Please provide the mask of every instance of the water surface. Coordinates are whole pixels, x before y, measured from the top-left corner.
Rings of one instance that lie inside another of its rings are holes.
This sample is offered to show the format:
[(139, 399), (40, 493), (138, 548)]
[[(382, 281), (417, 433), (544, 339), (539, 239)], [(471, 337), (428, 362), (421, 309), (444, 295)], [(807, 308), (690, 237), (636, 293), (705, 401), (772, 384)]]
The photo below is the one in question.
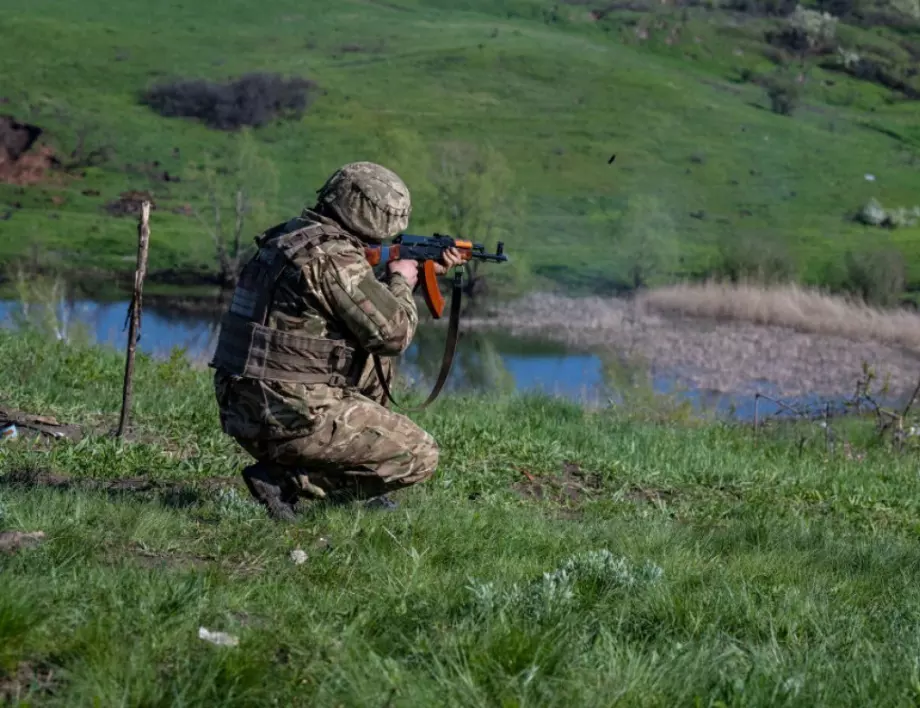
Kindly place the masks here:
[[(454, 365), (446, 390), (458, 392), (542, 392), (593, 405), (634, 401), (637, 389), (642, 395), (663, 394), (691, 402), (693, 408), (749, 420), (754, 414), (754, 396), (681, 388), (678, 372), (655, 372), (643, 371), (622, 362), (603, 360), (595, 353), (571, 350), (557, 343), (530, 339), (519, 339), (498, 333), (462, 332)], [(177, 348), (194, 360), (207, 362), (213, 352), (218, 331), (218, 314), (191, 314), (159, 305), (145, 304), (138, 349), (154, 356), (168, 356)], [(127, 340), (126, 319), (129, 301), (104, 302), (77, 300), (58, 307), (57, 318), (71, 333), (82, 328), (97, 342), (123, 350)], [(440, 367), (445, 335), (445, 328), (421, 326), (413, 343), (400, 360), (399, 373), (422, 388), (430, 387)], [(0, 324), (13, 327), (23, 311), (19, 302), (0, 300)], [(760, 411), (765, 415), (776, 413), (777, 405), (761, 400)], [(798, 405), (815, 405), (819, 400), (797, 400)]]

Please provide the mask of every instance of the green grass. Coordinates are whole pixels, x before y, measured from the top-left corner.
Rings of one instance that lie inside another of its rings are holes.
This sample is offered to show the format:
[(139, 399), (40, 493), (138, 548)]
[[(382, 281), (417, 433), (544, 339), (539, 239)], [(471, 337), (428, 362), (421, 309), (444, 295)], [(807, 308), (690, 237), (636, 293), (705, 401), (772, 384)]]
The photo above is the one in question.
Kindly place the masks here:
[[(160, 118), (137, 102), (137, 94), (154, 80), (173, 77), (227, 78), (258, 69), (303, 75), (318, 81), (324, 92), (302, 120), (255, 131), (260, 154), (276, 168), (279, 188), (252, 231), (300, 209), (333, 168), (355, 159), (379, 160), (400, 170), (417, 196), (413, 231), (441, 230), (425, 156), (445, 139), (495, 146), (505, 158), (528, 202), (516, 229), (513, 255), (527, 260), (534, 276), (529, 286), (559, 285), (580, 290), (611, 288), (624, 280), (622, 250), (612, 236), (611, 219), (622, 213), (629, 196), (654, 197), (670, 220), (679, 258), (676, 275), (700, 275), (718, 255), (718, 244), (744, 235), (786, 252), (802, 280), (820, 283), (845, 252), (897, 247), (907, 259), (910, 286), (920, 285), (918, 228), (890, 232), (858, 226), (848, 218), (872, 196), (887, 206), (914, 206), (920, 183), (916, 103), (889, 103), (886, 90), (816, 68), (800, 110), (793, 118), (771, 114), (761, 88), (736, 81), (741, 67), (765, 74), (773, 67), (762, 55), (765, 21), (699, 9), (690, 11), (676, 43), (665, 44), (667, 34), (683, 21), (680, 11), (618, 12), (591, 23), (584, 5), (559, 5), (556, 18), (537, 1), (447, 3), (430, 0), (248, 3), (193, 0), (167, 7), (127, 0), (114, 7), (96, 0), (11, 0), (1, 23), (0, 69), (10, 112), (45, 126), (58, 144), (71, 146), (76, 127), (89, 124), (116, 149), (113, 162), (65, 185), (30, 188), (0, 187), (0, 204), (20, 202), (10, 221), (0, 221), (0, 265), (8, 266), (38, 247), (42, 265), (73, 271), (129, 271), (135, 242), (133, 223), (105, 215), (100, 206), (126, 189), (152, 188), (161, 207), (154, 215), (151, 268), (213, 271), (210, 238), (195, 219), (169, 211), (187, 202), (202, 204), (201, 184), (152, 182), (125, 167), (156, 160), (173, 174), (185, 175), (209, 153), (227, 161), (235, 138), (189, 121)], [(839, 32), (848, 46), (908, 59), (897, 33), (846, 27)], [(636, 39), (635, 22), (652, 25), (648, 41)], [(60, 206), (49, 202), (55, 193), (67, 198)]]
[[(189, 370), (180, 358), (159, 363), (140, 357), (135, 400), (136, 442), (91, 435), (82, 442), (35, 446), (27, 441), (1, 443), (0, 530), (45, 531), (45, 543), (0, 559), (0, 692), (20, 688), (28, 705), (584, 705), (588, 706), (759, 705), (906, 705), (918, 700), (920, 558), (917, 548), (920, 487), (915, 460), (870, 447), (864, 462), (825, 456), (819, 444), (799, 448), (779, 435), (764, 437), (756, 448), (745, 429), (710, 423), (664, 425), (542, 398), (446, 398), (418, 419), (443, 447), (440, 468), (431, 482), (405, 493), (401, 510), (390, 514), (346, 508), (319, 511), (293, 526), (275, 525), (241, 495), (206, 490), (205, 478), (236, 475), (246, 458), (219, 432), (208, 373)], [(106, 430), (118, 417), (122, 358), (114, 352), (2, 331), (0, 349), (5, 375), (0, 403)], [(138, 477), (183, 487), (150, 494), (10, 487), (10, 475), (27, 469), (98, 481)], [(551, 489), (565, 462), (579, 464), (592, 491), (564, 504), (557, 493), (538, 500), (519, 494), (525, 471)], [(238, 647), (215, 647), (197, 637), (199, 626), (239, 637)], [(288, 559), (298, 546), (310, 556), (302, 566)]]

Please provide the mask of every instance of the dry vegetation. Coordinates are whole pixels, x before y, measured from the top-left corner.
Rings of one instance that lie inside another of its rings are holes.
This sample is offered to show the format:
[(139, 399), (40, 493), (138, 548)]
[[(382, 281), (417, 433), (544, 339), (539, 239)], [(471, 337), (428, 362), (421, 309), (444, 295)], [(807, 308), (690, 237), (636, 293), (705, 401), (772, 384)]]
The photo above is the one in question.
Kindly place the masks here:
[(572, 347), (606, 354), (613, 353), (648, 364), (652, 373), (677, 374), (678, 381), (693, 388), (742, 394), (758, 391), (786, 395), (844, 395), (852, 392), (852, 383), (861, 377), (864, 363), (874, 367), (881, 378), (887, 378), (893, 393), (909, 392), (915, 386), (920, 366), (920, 316), (911, 313), (876, 310), (854, 302), (790, 287), (764, 288), (707, 285), (678, 287), (652, 291), (630, 302), (619, 298), (572, 298), (549, 294), (526, 297), (510, 305), (465, 319), (465, 328), (500, 328), (511, 335), (555, 340)]
[(745, 322), (759, 325), (783, 327), (802, 332), (840, 336), (856, 340), (871, 340), (920, 350), (920, 315), (906, 310), (887, 310), (871, 307), (858, 300), (827, 294), (793, 285), (765, 287), (753, 284), (728, 284), (712, 282), (704, 284), (686, 284), (667, 287), (646, 292), (638, 298), (638, 305), (643, 311), (729, 321)]

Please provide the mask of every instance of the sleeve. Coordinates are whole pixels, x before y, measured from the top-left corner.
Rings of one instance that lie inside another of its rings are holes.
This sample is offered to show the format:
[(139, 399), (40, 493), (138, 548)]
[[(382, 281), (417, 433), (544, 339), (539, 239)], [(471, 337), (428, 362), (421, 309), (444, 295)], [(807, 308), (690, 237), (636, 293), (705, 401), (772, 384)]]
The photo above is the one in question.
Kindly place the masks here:
[(377, 280), (371, 267), (362, 253), (340, 252), (329, 256), (321, 277), (321, 287), (336, 316), (341, 319), (367, 352), (385, 356), (395, 356), (405, 351), (411, 342), (418, 324), (418, 311), (407, 280), (398, 274), (393, 274), (388, 284)]

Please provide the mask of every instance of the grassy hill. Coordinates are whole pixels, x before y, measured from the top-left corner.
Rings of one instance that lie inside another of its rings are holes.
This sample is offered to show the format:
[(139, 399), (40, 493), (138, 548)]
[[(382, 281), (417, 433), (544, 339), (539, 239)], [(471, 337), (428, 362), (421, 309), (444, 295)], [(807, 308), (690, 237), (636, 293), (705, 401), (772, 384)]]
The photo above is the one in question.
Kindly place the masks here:
[[(441, 444), (440, 470), (432, 480), (403, 496), (401, 511), (387, 515), (346, 508), (318, 510), (291, 527), (272, 524), (236, 483), (246, 456), (219, 430), (209, 373), (191, 370), (185, 361), (138, 360), (132, 439), (118, 442), (105, 434), (117, 420), (123, 360), (118, 352), (0, 331), (0, 352), (7, 376), (0, 404), (85, 425), (82, 441), (0, 441), (0, 534), (44, 532), (36, 548), (0, 549), (0, 700), (15, 705), (343, 705), (444, 706), (905, 705), (916, 700), (920, 584), (917, 541), (918, 481), (915, 453), (896, 455), (852, 431), (827, 454), (824, 432), (817, 426), (761, 433), (758, 445), (747, 427), (631, 417), (618, 410), (587, 411), (569, 403), (540, 398), (444, 398), (417, 419)], [(238, 646), (214, 646), (198, 637), (199, 627), (237, 637)], [(299, 565), (289, 555), (299, 548), (308, 557)]]
[[(752, 270), (836, 286), (856, 282), (866, 268), (896, 289), (920, 285), (920, 229), (864, 227), (851, 218), (873, 197), (889, 208), (920, 205), (919, 104), (904, 97), (916, 80), (909, 75), (920, 32), (913, 21), (875, 22), (860, 15), (839, 24), (828, 52), (808, 59), (804, 84), (794, 83), (801, 68), (792, 55), (764, 39), (788, 20), (708, 5), (684, 7), (638, 2), (608, 7), (608, 3), (375, 1), (179, 2), (163, 5), (126, 0), (115, 6), (95, 0), (8, 0), (0, 25), (1, 110), (42, 127), (60, 154), (69, 155), (84, 135), (82, 154), (107, 147), (106, 160), (36, 186), (0, 186), (0, 263), (9, 271), (21, 260), (72, 271), (127, 271), (133, 259), (134, 226), (102, 209), (126, 190), (151, 190), (156, 200), (150, 266), (156, 271), (215, 271), (214, 249), (205, 223), (189, 215), (192, 207), (208, 213), (206, 167), (223, 168), (225, 182), (242, 170), (255, 204), (245, 236), (300, 209), (335, 166), (358, 158), (381, 161), (399, 170), (415, 193), (414, 232), (465, 226), (475, 239), (493, 242), (500, 232), (521, 265), (515, 286), (607, 290), (631, 284), (638, 263), (646, 280)], [(211, 129), (194, 120), (162, 117), (139, 101), (140, 93), (157, 82), (188, 78), (224, 81), (252, 72), (276, 72), (317, 82), (304, 117), (240, 133)], [(450, 165), (471, 166), (470, 154), (490, 148), (481, 161), (485, 175), (463, 199), (498, 222), (490, 231), (482, 221), (445, 218), (452, 202), (440, 199), (435, 186), (462, 182)], [(908, 87), (899, 92), (819, 66), (835, 62), (837, 45), (898, 68)], [(792, 116), (772, 112), (762, 77), (771, 82), (779, 65), (802, 93)], [(231, 222), (232, 183), (216, 190)]]

